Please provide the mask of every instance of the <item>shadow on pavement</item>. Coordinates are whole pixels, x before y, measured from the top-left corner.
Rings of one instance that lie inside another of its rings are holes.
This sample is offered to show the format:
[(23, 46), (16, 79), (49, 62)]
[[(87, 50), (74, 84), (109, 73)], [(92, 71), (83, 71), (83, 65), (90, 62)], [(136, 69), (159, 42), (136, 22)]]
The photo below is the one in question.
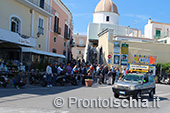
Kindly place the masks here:
[(58, 94), (64, 92), (71, 91), (69, 90), (74, 90), (79, 88), (84, 87), (83, 85), (73, 86), (69, 84), (67, 84), (64, 86), (57, 86), (49, 88), (45, 87), (31, 85), (27, 84), (28, 85), (24, 86), (25, 87), (21, 89), (17, 89), (12, 87), (7, 86), (9, 87), (5, 88), (0, 87), (0, 99), (1, 101), (3, 97), (8, 97), (17, 95), (26, 94), (30, 94), (40, 96), (47, 95), (51, 95)]

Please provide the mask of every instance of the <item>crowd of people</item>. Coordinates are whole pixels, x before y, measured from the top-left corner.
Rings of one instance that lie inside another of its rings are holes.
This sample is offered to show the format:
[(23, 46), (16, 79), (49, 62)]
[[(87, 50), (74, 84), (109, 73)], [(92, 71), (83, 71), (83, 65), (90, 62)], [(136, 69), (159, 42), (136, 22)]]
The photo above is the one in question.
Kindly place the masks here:
[[(57, 86), (55, 81), (56, 77), (60, 75), (61, 73), (78, 74), (78, 80), (83, 84), (85, 84), (85, 79), (93, 79), (93, 81), (98, 83), (99, 84), (114, 84), (114, 82), (117, 82), (119, 78), (119, 75), (120, 71), (118, 67), (115, 67), (113, 66), (109, 69), (107, 65), (100, 64), (96, 65), (93, 65), (85, 63), (78, 63), (74, 65), (73, 65), (70, 63), (69, 63), (66, 65), (60, 64), (59, 65), (57, 61), (54, 65), (50, 64), (46, 67), (47, 79), (47, 87)], [(124, 77), (127, 73), (127, 71), (125, 68), (122, 73)], [(52, 79), (52, 75), (53, 77), (53, 82)]]

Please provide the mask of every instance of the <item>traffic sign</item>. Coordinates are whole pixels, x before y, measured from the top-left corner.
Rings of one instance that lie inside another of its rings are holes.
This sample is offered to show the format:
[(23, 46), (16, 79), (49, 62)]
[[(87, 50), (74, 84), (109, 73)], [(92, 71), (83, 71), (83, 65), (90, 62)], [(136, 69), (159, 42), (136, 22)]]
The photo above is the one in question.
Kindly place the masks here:
[(108, 58), (111, 59), (113, 57), (110, 55), (108, 55)]

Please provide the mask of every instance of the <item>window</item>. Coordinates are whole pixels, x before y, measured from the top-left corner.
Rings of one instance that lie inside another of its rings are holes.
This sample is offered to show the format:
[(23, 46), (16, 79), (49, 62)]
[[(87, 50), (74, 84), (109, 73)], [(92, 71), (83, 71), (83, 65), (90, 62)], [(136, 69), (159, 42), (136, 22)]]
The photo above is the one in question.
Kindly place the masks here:
[(81, 54), (81, 51), (79, 51), (79, 54)]
[(21, 21), (17, 18), (16, 17), (12, 17), (11, 20), (11, 30), (12, 32), (21, 33)]
[(54, 22), (54, 32), (58, 33), (59, 31), (59, 18), (56, 16), (55, 15)]
[(109, 16), (106, 16), (106, 21), (109, 22)]
[(149, 76), (149, 82), (154, 82), (153, 77), (151, 76)]
[(66, 52), (67, 51), (63, 50), (63, 55), (66, 56)]
[(82, 46), (83, 46), (83, 39), (79, 39), (79, 45)]
[(156, 30), (156, 37), (160, 37), (161, 35), (161, 30)]
[(40, 0), (40, 5), (39, 6), (44, 9), (44, 0)]
[(145, 76), (144, 79), (145, 80), (142, 82), (147, 83), (149, 82), (148, 77), (149, 76)]
[(39, 48), (41, 48), (41, 44), (39, 44)]
[(57, 51), (54, 47), (52, 50), (53, 53), (57, 53)]
[(66, 42), (64, 42), (64, 47), (66, 47)]
[(40, 18), (39, 19), (38, 32), (41, 34), (43, 34), (44, 29), (43, 26), (43, 20), (44, 19)]
[(65, 29), (64, 34), (64, 38), (68, 39), (68, 27), (65, 23)]
[(56, 43), (56, 37), (54, 37), (54, 43)]

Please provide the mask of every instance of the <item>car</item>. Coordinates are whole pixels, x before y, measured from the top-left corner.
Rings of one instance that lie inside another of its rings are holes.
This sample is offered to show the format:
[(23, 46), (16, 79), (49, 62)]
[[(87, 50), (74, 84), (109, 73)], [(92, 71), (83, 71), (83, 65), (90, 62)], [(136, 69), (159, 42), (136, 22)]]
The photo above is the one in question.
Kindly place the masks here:
[(131, 74), (127, 74), (121, 81), (117, 82), (113, 85), (112, 89), (114, 93), (114, 97), (117, 98), (119, 98), (120, 95), (127, 96), (131, 96), (136, 99), (141, 98), (141, 94), (149, 94), (149, 97), (152, 98), (153, 98), (153, 97), (155, 93), (156, 87), (154, 78), (151, 74), (147, 73), (146, 74), (140, 73), (141, 74), (133, 73), (129, 73)]

